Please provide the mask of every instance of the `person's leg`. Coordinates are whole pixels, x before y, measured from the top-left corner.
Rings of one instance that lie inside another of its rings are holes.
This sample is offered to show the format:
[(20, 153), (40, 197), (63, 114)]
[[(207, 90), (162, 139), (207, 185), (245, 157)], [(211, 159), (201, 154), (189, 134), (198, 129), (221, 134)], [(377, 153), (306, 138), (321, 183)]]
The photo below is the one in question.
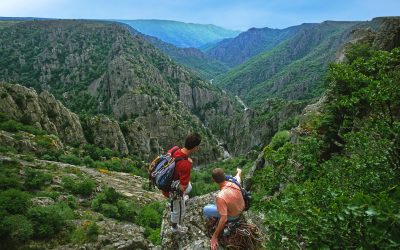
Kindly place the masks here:
[(172, 203), (171, 220), (172, 226), (175, 227), (179, 222), (180, 206), (180, 199), (175, 199), (177, 200), (173, 200)]
[(220, 215), (215, 204), (210, 204), (206, 205), (203, 209), (203, 214), (207, 217), (213, 217), (220, 218)]

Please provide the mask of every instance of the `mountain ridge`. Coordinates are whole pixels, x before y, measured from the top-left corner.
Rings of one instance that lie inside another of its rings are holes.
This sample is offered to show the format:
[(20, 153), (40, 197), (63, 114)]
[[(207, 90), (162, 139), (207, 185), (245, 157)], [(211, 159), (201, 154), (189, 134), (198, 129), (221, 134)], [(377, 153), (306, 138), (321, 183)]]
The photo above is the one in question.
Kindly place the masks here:
[(153, 36), (158, 38), (165, 42), (170, 43), (178, 47), (200, 47), (205, 44), (217, 41), (227, 37), (232, 37), (238, 34), (240, 32), (230, 30), (211, 24), (197, 24), (166, 20), (152, 20), (142, 19), (140, 20), (115, 20), (129, 25), (144, 34)]

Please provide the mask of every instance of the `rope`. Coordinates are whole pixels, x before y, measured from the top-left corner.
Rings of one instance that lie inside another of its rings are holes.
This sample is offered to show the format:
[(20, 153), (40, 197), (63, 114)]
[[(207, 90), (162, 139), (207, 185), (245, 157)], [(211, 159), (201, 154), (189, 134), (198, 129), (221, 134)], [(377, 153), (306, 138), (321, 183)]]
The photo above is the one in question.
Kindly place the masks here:
[[(219, 238), (220, 244), (227, 249), (236, 250), (253, 250), (262, 249), (261, 245), (262, 237), (259, 229), (255, 225), (247, 223), (244, 221), (240, 221), (230, 229), (230, 234), (225, 236), (221, 234)], [(208, 231), (209, 236), (211, 237), (218, 223), (218, 220), (214, 218), (211, 218), (206, 221), (206, 227)], [(227, 227), (228, 223), (227, 224), (225, 227)]]

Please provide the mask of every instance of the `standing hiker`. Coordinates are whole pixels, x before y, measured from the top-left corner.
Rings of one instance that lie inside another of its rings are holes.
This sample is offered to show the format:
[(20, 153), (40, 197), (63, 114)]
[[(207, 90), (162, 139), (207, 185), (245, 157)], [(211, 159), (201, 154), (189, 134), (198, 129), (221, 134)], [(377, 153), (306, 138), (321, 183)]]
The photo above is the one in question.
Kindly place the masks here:
[[(245, 208), (245, 202), (241, 190), (240, 186), (239, 186), (233, 182), (227, 180), (227, 177), (224, 172), (222, 168), (217, 168), (212, 171), (212, 177), (215, 182), (220, 186), (220, 190), (216, 197), (216, 204), (209, 204), (204, 207), (203, 212), (206, 217), (212, 217), (219, 218), (218, 224), (211, 238), (211, 249), (216, 250), (218, 246), (218, 238), (221, 233), (224, 229), (226, 222), (238, 220), (240, 215)], [(242, 170), (238, 168), (236, 176), (234, 177), (240, 185), (241, 180), (241, 176)]]
[(179, 233), (183, 234), (187, 232), (187, 227), (181, 225), (185, 214), (186, 209), (185, 200), (189, 198), (187, 194), (191, 191), (192, 187), (190, 183), (190, 176), (193, 162), (189, 155), (195, 152), (199, 149), (199, 145), (201, 141), (201, 137), (198, 133), (194, 133), (187, 136), (185, 140), (185, 144), (183, 148), (180, 148), (176, 146), (172, 148), (168, 151), (175, 160), (176, 162), (175, 168), (172, 179), (172, 190), (168, 191), (163, 191), (164, 196), (171, 198), (171, 213), (172, 233)]

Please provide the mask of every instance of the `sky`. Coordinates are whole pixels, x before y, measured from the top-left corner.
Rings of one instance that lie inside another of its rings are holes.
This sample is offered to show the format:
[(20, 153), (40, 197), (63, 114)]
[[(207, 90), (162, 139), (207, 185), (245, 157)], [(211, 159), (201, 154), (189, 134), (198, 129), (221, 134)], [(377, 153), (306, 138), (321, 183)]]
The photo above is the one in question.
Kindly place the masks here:
[(195, 23), (212, 24), (231, 29), (244, 31), (252, 27), (284, 28), (304, 23), (315, 23), (327, 20), (366, 21), (378, 16), (400, 16), (400, 0), (144, 0), (140, 1), (136, 0), (0, 0), (0, 16), (7, 17), (37, 17), (79, 19), (124, 19), (128, 20), (139, 19), (153, 19), (172, 20)]

